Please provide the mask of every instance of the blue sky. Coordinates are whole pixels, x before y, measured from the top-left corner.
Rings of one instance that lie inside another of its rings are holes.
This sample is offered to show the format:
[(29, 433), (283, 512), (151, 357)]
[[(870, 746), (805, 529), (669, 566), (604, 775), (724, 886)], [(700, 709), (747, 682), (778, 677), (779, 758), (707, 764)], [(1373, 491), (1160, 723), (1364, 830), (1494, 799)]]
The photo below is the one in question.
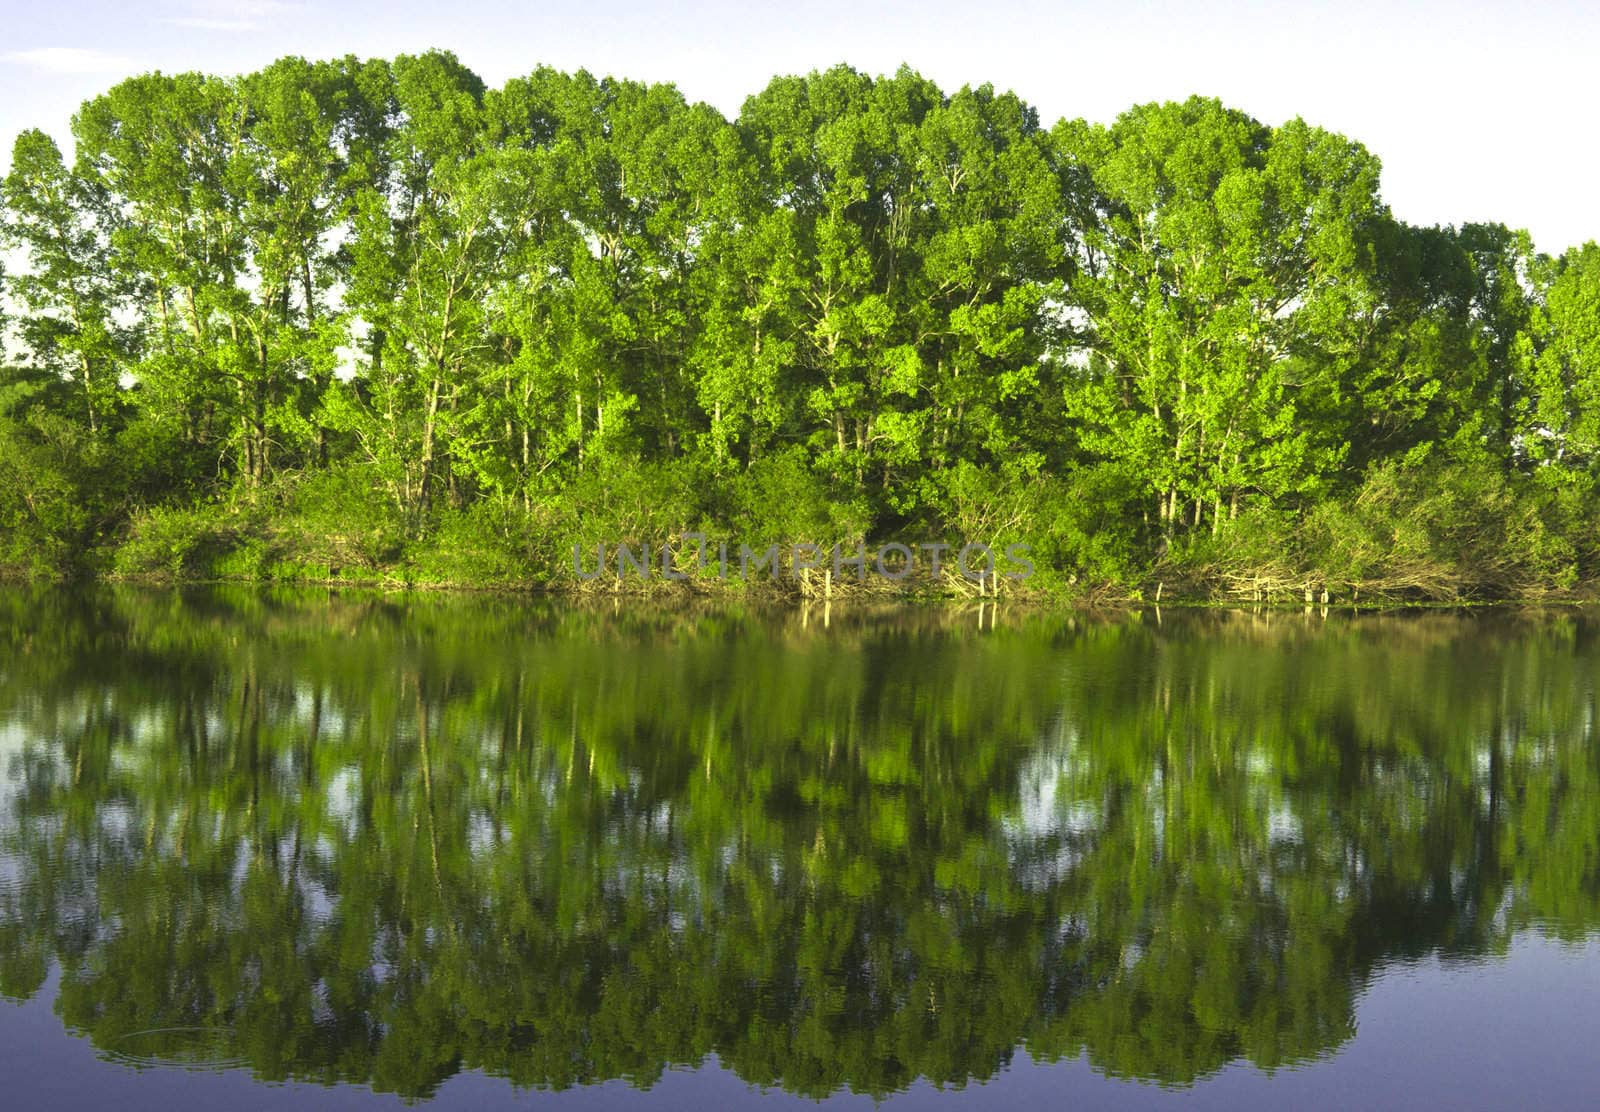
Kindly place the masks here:
[(1547, 252), (1600, 237), (1600, 131), (1595, 90), (1600, 87), (1600, 11), (1576, 0), (1526, 4), (1368, 2), (1203, 4), (1002, 0), (987, 3), (703, 2), (508, 3), (489, 0), (356, 0), (344, 3), (278, 0), (135, 0), (131, 3), (11, 0), (0, 24), (0, 165), (18, 130), (37, 125), (63, 138), (76, 105), (125, 75), (152, 69), (243, 73), (284, 54), (388, 56), (435, 47), (449, 48), (493, 85), (543, 64), (677, 83), (689, 98), (709, 101), (730, 115), (774, 74), (807, 71), (842, 61), (878, 74), (907, 62), (948, 89), (987, 80), (1036, 104), (1047, 123), (1065, 115), (1107, 121), (1133, 103), (1204, 92), (1274, 124), (1296, 115), (1364, 142), (1384, 163), (1384, 195), (1398, 215), (1417, 224), (1494, 220), (1529, 229)]

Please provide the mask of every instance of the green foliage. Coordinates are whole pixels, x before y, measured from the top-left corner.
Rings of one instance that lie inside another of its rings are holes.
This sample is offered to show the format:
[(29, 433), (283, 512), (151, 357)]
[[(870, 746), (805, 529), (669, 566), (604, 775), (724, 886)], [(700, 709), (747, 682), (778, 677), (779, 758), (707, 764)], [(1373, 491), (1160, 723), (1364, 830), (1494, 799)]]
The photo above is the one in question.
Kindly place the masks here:
[(217, 572), (218, 561), (231, 572), (255, 578), (263, 556), (259, 546), (247, 542), (239, 548), (240, 531), (234, 524), (222, 522), (214, 508), (202, 506), (182, 507), (155, 507), (136, 514), (129, 523), (126, 537), (114, 552), (113, 569), (120, 576), (138, 579), (171, 580), (189, 578), (209, 579)]
[[(689, 529), (737, 543), (1011, 542), (1030, 544), (1049, 591), (1139, 590), (1154, 579), (1212, 595), (1319, 577), (1369, 582), (1412, 594), (1576, 591), (1600, 578), (1585, 525), (1600, 454), (1600, 252), (1592, 243), (1553, 260), (1501, 224), (1415, 229), (1395, 220), (1380, 200), (1378, 160), (1358, 143), (1295, 119), (1274, 128), (1211, 99), (1134, 106), (1105, 127), (1067, 119), (1048, 129), (1017, 95), (985, 85), (946, 92), (909, 68), (878, 78), (846, 67), (772, 80), (730, 120), (672, 87), (541, 68), (493, 89), (445, 51), (380, 61), (283, 59), (244, 77), (149, 74), (128, 79), (82, 106), (70, 161), (42, 131), (21, 134), (0, 192), (0, 246), (20, 264), (4, 277), (18, 347), (0, 385), (6, 466), (19, 485), (0, 494), (0, 563), (38, 575), (96, 571), (119, 545), (121, 574), (308, 575), (442, 583), (553, 583), (576, 543), (661, 542)], [(198, 505), (251, 540), (247, 549), (225, 536), (185, 549), (160, 515)]]
[(275, 522), (279, 536), (305, 558), (332, 566), (374, 571), (392, 564), (404, 549), (405, 523), (402, 513), (374, 481), (371, 468), (354, 462), (341, 462), (307, 474), (293, 482), (284, 499), (285, 507)]
[(0, 570), (18, 570), (44, 580), (91, 569), (102, 516), (106, 511), (106, 492), (100, 488), (97, 466), (103, 466), (103, 455), (98, 445), (86, 441), (79, 426), (50, 414), (36, 411), (24, 422), (0, 414)]
[(1580, 564), (1592, 566), (1596, 542), (1585, 539), (1594, 501), (1577, 491), (1551, 492), (1529, 476), (1505, 470), (1482, 452), (1437, 463), (1427, 459), (1427, 449), (1416, 449), (1403, 461), (1391, 461), (1373, 469), (1352, 497), (1320, 506), (1311, 514), (1304, 529), (1308, 560), (1326, 579), (1373, 586), (1390, 591), (1409, 589), (1437, 597), (1472, 596), (1490, 598), (1537, 594), (1571, 588), (1578, 580)]
[(794, 446), (758, 457), (749, 467), (716, 480), (714, 491), (716, 520), (737, 525), (739, 534), (732, 540), (755, 545), (809, 543), (827, 546), (837, 543), (853, 551), (869, 531), (872, 515), (864, 497), (845, 486), (842, 490), (810, 464), (809, 452)]
[(1032, 530), (1032, 541), (1041, 568), (1065, 578), (1068, 586), (1085, 583), (1112, 583), (1129, 578), (1151, 563), (1153, 538), (1139, 517), (1131, 493), (1137, 481), (1126, 466), (1115, 463), (1093, 463), (1079, 467), (1065, 477), (1042, 476), (1032, 481), (1037, 487), (1039, 513)]
[[(531, 522), (515, 507), (485, 499), (461, 510), (442, 510), (426, 541), (408, 549), (407, 574), (411, 582), (432, 585), (476, 586), (526, 586), (533, 579), (535, 568), (529, 561), (535, 548), (526, 538)], [(552, 577), (562, 565), (552, 563), (537, 567), (541, 577)]]

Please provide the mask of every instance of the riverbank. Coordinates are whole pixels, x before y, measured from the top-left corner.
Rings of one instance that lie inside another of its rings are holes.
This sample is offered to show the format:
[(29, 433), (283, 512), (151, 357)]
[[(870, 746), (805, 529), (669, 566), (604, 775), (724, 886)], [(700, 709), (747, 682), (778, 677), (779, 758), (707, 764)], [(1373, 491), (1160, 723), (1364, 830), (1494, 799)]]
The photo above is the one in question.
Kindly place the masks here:
[(944, 569), (938, 578), (926, 575), (893, 580), (871, 575), (864, 580), (849, 573), (837, 578), (824, 568), (757, 578), (722, 577), (713, 570), (680, 578), (609, 574), (581, 580), (577, 575), (471, 578), (402, 564), (376, 568), (332, 567), (278, 560), (244, 572), (230, 569), (85, 573), (69, 576), (35, 574), (22, 567), (0, 568), (0, 583), (93, 583), (153, 587), (240, 586), (523, 595), (575, 600), (716, 601), (785, 604), (828, 602), (843, 604), (1006, 604), (1093, 610), (1149, 606), (1295, 609), (1300, 608), (1381, 609), (1511, 605), (1587, 605), (1600, 601), (1600, 583), (1591, 582), (1497, 594), (1416, 586), (1387, 580), (1332, 581), (1314, 576), (1287, 578), (1277, 575), (1206, 577), (1184, 568), (1163, 569), (1167, 574), (1133, 583), (1110, 581), (1079, 583), (1053, 575), (1038, 583), (992, 575), (969, 577)]
[(173, 584), (214, 582), (359, 587), (392, 590), (451, 589), (590, 596), (916, 601), (1005, 600), (1050, 606), (1194, 605), (1299, 606), (1582, 602), (1600, 599), (1600, 554), (1581, 504), (1541, 517), (1532, 495), (1440, 504), (1362, 489), (1356, 496), (1285, 515), (1250, 511), (1212, 532), (1187, 537), (1093, 528), (1066, 503), (1033, 505), (1004, 517), (996, 511), (1027, 495), (1026, 487), (999, 485), (975, 512), (928, 515), (900, 522), (850, 516), (844, 504), (822, 499), (799, 515), (795, 499), (742, 475), (730, 480), (762, 514), (719, 510), (716, 490), (679, 475), (673, 483), (574, 488), (525, 505), (438, 507), (422, 520), (408, 520), (374, 492), (286, 478), (267, 496), (127, 509), (44, 542), (21, 527), (0, 525), (0, 576), (15, 579)]

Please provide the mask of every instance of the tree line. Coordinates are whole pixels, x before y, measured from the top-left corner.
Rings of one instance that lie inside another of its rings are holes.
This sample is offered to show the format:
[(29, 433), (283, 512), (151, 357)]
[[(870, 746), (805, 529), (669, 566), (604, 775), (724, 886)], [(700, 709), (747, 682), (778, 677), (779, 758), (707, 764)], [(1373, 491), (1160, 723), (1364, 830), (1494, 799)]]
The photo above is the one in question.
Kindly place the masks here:
[(1486, 595), (1574, 591), (1600, 573), (1594, 474), (1600, 455), (1600, 250), (1591, 243), (1553, 259), (1501, 224), (1414, 228), (1383, 205), (1377, 159), (1358, 143), (1296, 119), (1275, 128), (1207, 98), (1134, 107), (1109, 125), (1042, 121), (1033, 106), (987, 85), (948, 93), (908, 68), (877, 79), (847, 67), (775, 79), (731, 120), (671, 87), (541, 69), (492, 89), (448, 52), (383, 61), (283, 59), (247, 77), (143, 74), (84, 104), (74, 119), (71, 160), (40, 130), (19, 136), (0, 199), (6, 349), (0, 386), (0, 558), (13, 572), (520, 583), (568, 583), (574, 544), (665, 541), (688, 530), (758, 543), (852, 544), (919, 537), (1033, 546), (1048, 587), (1270, 594), (1317, 585), (1338, 594)]

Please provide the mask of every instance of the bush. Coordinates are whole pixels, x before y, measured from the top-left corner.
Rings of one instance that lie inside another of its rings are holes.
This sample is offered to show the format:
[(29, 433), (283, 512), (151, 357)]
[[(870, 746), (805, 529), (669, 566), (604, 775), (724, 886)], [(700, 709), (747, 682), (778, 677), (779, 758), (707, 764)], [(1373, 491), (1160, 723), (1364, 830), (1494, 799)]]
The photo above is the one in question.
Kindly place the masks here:
[(0, 416), (0, 568), (23, 572), (32, 577), (55, 579), (87, 570), (93, 561), (97, 522), (105, 515), (103, 491), (94, 483), (94, 468), (102, 455), (68, 423), (39, 414), (31, 421), (18, 421)]
[(715, 483), (708, 478), (700, 489), (715, 492), (710, 506), (722, 527), (735, 531), (729, 541), (762, 549), (771, 544), (813, 543), (830, 548), (833, 543), (852, 545), (865, 540), (873, 519), (865, 499), (835, 497), (828, 480), (816, 473), (807, 462), (807, 451), (796, 445), (756, 459), (749, 467)]
[(1155, 559), (1155, 549), (1141, 539), (1144, 531), (1128, 491), (1135, 486), (1119, 465), (1104, 464), (1080, 468), (1063, 477), (1041, 475), (1036, 479), (1034, 541), (1041, 567), (1049, 573), (1040, 581), (1042, 585), (1126, 584), (1136, 582)]
[(427, 537), (412, 548), (408, 575), (416, 582), (438, 585), (465, 584), (489, 586), (523, 585), (536, 578), (538, 572), (533, 563), (534, 551), (528, 540), (532, 517), (507, 499), (489, 499), (458, 510), (440, 512)]
[(241, 532), (237, 525), (218, 519), (218, 507), (154, 507), (136, 513), (130, 520), (126, 537), (113, 553), (114, 573), (122, 577), (175, 579), (211, 576), (216, 561), (234, 551), (240, 540)]
[(403, 553), (406, 538), (404, 518), (398, 507), (372, 479), (369, 468), (358, 464), (342, 464), (301, 477), (287, 493), (285, 512), (275, 531), (281, 550), (297, 559), (330, 571), (352, 566), (370, 572), (396, 563)]
[(1534, 595), (1570, 589), (1579, 580), (1585, 555), (1574, 538), (1580, 536), (1587, 492), (1576, 488), (1552, 491), (1533, 476), (1506, 470), (1479, 452), (1432, 462), (1421, 449), (1404, 460), (1386, 462), (1374, 468), (1351, 496), (1316, 507), (1308, 514), (1299, 544), (1306, 564), (1324, 578), (1366, 585), (1373, 590), (1438, 598)]
[(603, 458), (572, 478), (562, 491), (536, 503), (527, 526), (531, 532), (529, 562), (541, 580), (571, 582), (574, 547), (592, 555), (602, 542), (610, 553), (615, 544), (651, 545), (653, 549), (686, 532), (704, 532), (708, 523), (702, 511), (703, 476), (692, 463), (682, 460), (648, 464)]

